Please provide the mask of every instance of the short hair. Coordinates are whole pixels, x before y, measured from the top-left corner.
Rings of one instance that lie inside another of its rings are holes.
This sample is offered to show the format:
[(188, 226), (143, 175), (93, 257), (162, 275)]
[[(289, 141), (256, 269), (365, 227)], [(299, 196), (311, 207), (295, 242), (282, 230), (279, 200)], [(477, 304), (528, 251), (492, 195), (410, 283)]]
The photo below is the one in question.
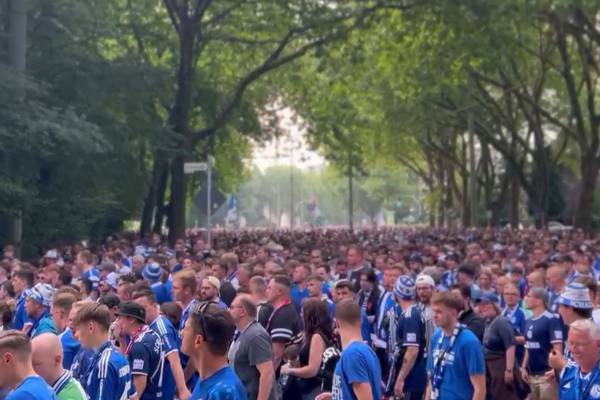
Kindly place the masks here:
[(462, 273), (467, 275), (473, 278), (475, 275), (475, 269), (472, 265), (468, 264), (462, 264), (457, 270), (458, 273)]
[(574, 330), (586, 332), (588, 333), (592, 340), (600, 340), (600, 328), (597, 324), (592, 321), (588, 319), (580, 319), (573, 322), (569, 325), (570, 330)]
[(353, 301), (349, 299), (345, 299), (338, 302), (335, 307), (335, 318), (340, 321), (353, 325), (359, 325), (361, 321), (361, 310), (360, 306)]
[(346, 252), (347, 255), (350, 251), (350, 250), (354, 250), (358, 254), (361, 256), (363, 255), (363, 251), (361, 247), (357, 245), (353, 245), (349, 246)]
[(236, 299), (240, 302), (241, 306), (245, 309), (246, 313), (249, 317), (256, 318), (257, 312), (257, 308), (256, 304), (251, 296), (247, 294), (238, 294), (235, 299)]
[(13, 271), (13, 276), (22, 279), (26, 284), (29, 287), (33, 286), (33, 284), (35, 277), (34, 271), (28, 268), (24, 268)]
[(94, 255), (88, 250), (83, 250), (79, 252), (79, 256), (89, 265), (94, 263), (94, 259), (95, 259)]
[(76, 315), (74, 321), (74, 325), (77, 326), (89, 322), (93, 322), (100, 326), (103, 330), (108, 331), (110, 327), (111, 323), (111, 315), (109, 310), (106, 305), (93, 302), (87, 303), (81, 306)]
[(377, 283), (377, 278), (375, 273), (373, 269), (366, 269), (360, 272), (360, 276), (365, 276), (368, 282), (375, 284)]
[(9, 351), (15, 356), (15, 358), (22, 362), (27, 362), (31, 357), (32, 349), (31, 342), (27, 335), (26, 335), (20, 331), (14, 330), (8, 330), (6, 331), (0, 332), (0, 352)]
[(182, 314), (182, 308), (178, 303), (174, 302), (167, 302), (160, 305), (160, 311), (164, 316), (168, 318), (171, 323), (176, 327), (180, 326), (180, 322)]
[(291, 281), (289, 277), (285, 275), (274, 275), (271, 279), (277, 284), (285, 287), (289, 290), (291, 287)]
[(250, 285), (254, 285), (261, 291), (265, 291), (266, 289), (267, 284), (265, 280), (262, 276), (254, 276), (249, 280)]
[(224, 253), (221, 257), (218, 265), (222, 265), (226, 266), (229, 271), (237, 269), (239, 263), (239, 259), (237, 255), (237, 254), (231, 252), (229, 253)]
[(9, 326), (12, 320), (13, 316), (13, 312), (12, 308), (9, 303), (4, 301), (0, 301), (0, 324), (3, 326)]
[(315, 280), (321, 282), (321, 283), (325, 281), (324, 280), (320, 275), (312, 274), (307, 277), (307, 282)]
[(448, 308), (454, 309), (458, 312), (462, 311), (464, 307), (463, 300), (459, 296), (454, 293), (450, 292), (440, 292), (434, 294), (431, 300), (431, 304), (435, 304), (440, 305), (440, 304)]
[(118, 283), (128, 283), (135, 284), (137, 281), (138, 280), (134, 273), (127, 273), (129, 274), (121, 275), (118, 279)]
[(347, 288), (348, 289), (352, 292), (354, 292), (354, 286), (351, 281), (346, 279), (342, 279), (342, 280), (337, 281), (334, 288), (335, 290)]
[(189, 288), (193, 294), (195, 293), (197, 288), (196, 273), (192, 270), (181, 270), (173, 275), (173, 281), (179, 280), (184, 288)]
[(143, 297), (149, 300), (152, 304), (157, 304), (156, 297), (153, 291), (149, 289), (145, 289), (134, 292), (134, 293), (132, 297), (134, 300)]
[(528, 294), (542, 301), (546, 309), (548, 308), (549, 296), (547, 291), (543, 288), (538, 287), (534, 287), (529, 289)]
[(72, 306), (77, 300), (76, 296), (70, 293), (61, 293), (54, 296), (52, 304), (52, 308), (58, 308), (64, 310), (67, 314), (71, 311)]
[(585, 285), (588, 289), (590, 295), (593, 299), (596, 295), (598, 291), (598, 282), (593, 278), (589, 276), (583, 275), (579, 275), (581, 276), (576, 277), (575, 282), (581, 283)]
[(228, 350), (236, 328), (232, 318), (229, 312), (212, 303), (202, 303), (194, 311), (190, 313), (190, 318), (194, 334), (203, 336), (204, 340), (207, 344), (208, 351), (212, 354), (218, 356), (222, 356), (226, 355)]

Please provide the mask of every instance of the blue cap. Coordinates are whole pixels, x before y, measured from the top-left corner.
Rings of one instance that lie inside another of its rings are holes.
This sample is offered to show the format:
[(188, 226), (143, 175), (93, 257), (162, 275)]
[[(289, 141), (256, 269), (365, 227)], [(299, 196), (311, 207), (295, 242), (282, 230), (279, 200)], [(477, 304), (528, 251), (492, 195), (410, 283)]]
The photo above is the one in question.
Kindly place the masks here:
[(493, 292), (483, 291), (479, 291), (475, 294), (474, 298), (474, 302), (477, 303), (481, 302), (482, 303), (496, 303), (499, 301), (498, 296)]
[(566, 287), (562, 292), (556, 301), (556, 303), (572, 307), (578, 309), (592, 309), (593, 307), (588, 288), (584, 284), (576, 282), (573, 282)]
[(158, 263), (153, 262), (153, 263), (148, 264), (144, 269), (142, 273), (143, 277), (147, 280), (153, 282), (160, 280), (160, 279), (162, 275), (162, 271)]
[(404, 300), (413, 300), (415, 297), (415, 283), (414, 279), (407, 275), (401, 275), (397, 280), (395, 284), (394, 291), (394, 295)]

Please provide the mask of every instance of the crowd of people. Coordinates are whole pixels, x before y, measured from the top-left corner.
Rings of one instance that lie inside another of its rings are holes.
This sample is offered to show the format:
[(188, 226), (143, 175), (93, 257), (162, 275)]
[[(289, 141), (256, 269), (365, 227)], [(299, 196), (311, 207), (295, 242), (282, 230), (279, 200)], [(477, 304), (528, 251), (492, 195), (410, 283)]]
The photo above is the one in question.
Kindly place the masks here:
[(409, 400), (507, 400), (600, 399), (600, 240), (578, 231), (484, 229), (453, 232), (443, 230), (385, 228), (366, 230), (331, 229), (284, 231), (259, 230), (215, 232), (209, 246), (202, 232), (191, 231), (171, 247), (158, 233), (144, 239), (127, 234), (110, 237), (101, 245), (69, 244), (48, 248), (41, 259), (19, 261), (12, 246), (5, 245), (0, 263), (0, 399), (119, 400), (123, 399), (292, 400), (404, 399)]

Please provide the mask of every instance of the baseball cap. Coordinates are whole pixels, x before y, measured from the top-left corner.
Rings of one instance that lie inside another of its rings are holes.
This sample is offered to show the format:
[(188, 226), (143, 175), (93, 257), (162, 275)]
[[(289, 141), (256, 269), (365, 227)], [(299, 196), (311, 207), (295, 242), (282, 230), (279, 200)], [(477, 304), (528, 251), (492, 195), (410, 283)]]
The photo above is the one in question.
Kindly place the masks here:
[(414, 299), (415, 295), (415, 282), (410, 276), (406, 275), (401, 275), (397, 280), (395, 284), (394, 291), (394, 295), (404, 300), (410, 300)]
[(435, 287), (435, 283), (434, 279), (430, 276), (425, 274), (421, 274), (417, 276), (415, 283), (417, 285), (421, 284), (425, 284)]
[(136, 319), (145, 324), (145, 309), (139, 304), (132, 301), (127, 301), (119, 304), (118, 310), (115, 315), (119, 316), (130, 317)]
[(562, 304), (568, 306), (579, 309), (592, 309), (593, 307), (588, 288), (584, 284), (576, 282), (573, 282), (566, 287), (562, 292), (556, 301), (558, 304)]
[(486, 291), (479, 291), (475, 294), (474, 299), (474, 303), (497, 303), (499, 299), (498, 298), (498, 297), (495, 293)]
[(27, 296), (29, 299), (33, 300), (46, 307), (51, 307), (53, 298), (53, 288), (49, 284), (43, 283), (38, 283), (30, 290)]
[(153, 282), (160, 280), (162, 273), (160, 266), (158, 263), (153, 262), (147, 265), (142, 272), (143, 277), (147, 280)]

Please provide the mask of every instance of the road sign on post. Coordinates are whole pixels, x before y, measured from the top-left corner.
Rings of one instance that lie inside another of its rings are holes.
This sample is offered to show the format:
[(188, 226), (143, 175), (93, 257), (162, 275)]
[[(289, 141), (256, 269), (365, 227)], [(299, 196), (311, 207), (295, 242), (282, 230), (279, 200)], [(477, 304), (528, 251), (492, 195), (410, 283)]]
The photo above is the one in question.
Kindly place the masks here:
[(200, 172), (207, 171), (208, 169), (208, 163), (206, 162), (187, 162), (189, 163), (184, 163), (184, 173), (186, 174), (190, 174), (196, 172)]
[(207, 228), (206, 226), (207, 234), (207, 242), (209, 249), (212, 249), (211, 226), (212, 199), (211, 196), (212, 176), (212, 172), (211, 168), (214, 163), (214, 158), (210, 155), (207, 162), (192, 162), (184, 163), (184, 174), (191, 174), (197, 172), (207, 172)]

